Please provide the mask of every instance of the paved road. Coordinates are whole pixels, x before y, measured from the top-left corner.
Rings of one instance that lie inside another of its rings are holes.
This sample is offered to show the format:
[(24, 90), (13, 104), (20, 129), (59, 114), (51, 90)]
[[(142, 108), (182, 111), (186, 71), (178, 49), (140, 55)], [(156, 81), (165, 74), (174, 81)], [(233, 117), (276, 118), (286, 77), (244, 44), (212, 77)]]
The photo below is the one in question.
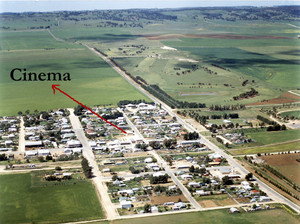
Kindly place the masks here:
[[(178, 180), (165, 161), (162, 157), (158, 155), (156, 151), (153, 150), (149, 152), (157, 159), (157, 163), (161, 165), (165, 170), (166, 173), (170, 176), (173, 181), (178, 187), (182, 192), (184, 196), (188, 199), (193, 207), (197, 209), (200, 209), (201, 207), (197, 202), (191, 195), (190, 193), (182, 183)], [(130, 120), (126, 114), (124, 113), (126, 120), (130, 127), (134, 130), (135, 134), (139, 135), (139, 137), (143, 139), (145, 143), (149, 144), (148, 143), (148, 142), (134, 125)]]
[(25, 130), (23, 117), (21, 117), (20, 125), (19, 140), (18, 151), (16, 152), (20, 153), (24, 153), (25, 151)]
[[(182, 124), (188, 131), (192, 132), (197, 131), (194, 127), (189, 124), (182, 119), (175, 113), (173, 112), (171, 108), (161, 101), (155, 97), (150, 94), (137, 84), (131, 79), (121, 70), (111, 62), (108, 58), (96, 51), (92, 48), (85, 44), (82, 44), (85, 46), (96, 54), (100, 57), (105, 61), (115, 70), (131, 84), (137, 89), (148, 97), (152, 100), (157, 104), (161, 104), (163, 109), (167, 111), (170, 115), (177, 118), (178, 123)], [(207, 146), (211, 149), (218, 153), (226, 159), (236, 172), (239, 172), (242, 176), (248, 174), (246, 173), (250, 173), (231, 156), (227, 154), (222, 150), (212, 143), (199, 133), (201, 138), (201, 142)], [(256, 180), (260, 187), (260, 189), (267, 193), (272, 199), (278, 202), (284, 203), (288, 205), (300, 214), (300, 207), (280, 194), (264, 183), (257, 178)]]
[(89, 164), (92, 168), (93, 173), (95, 177), (93, 178), (92, 179), (96, 187), (101, 198), (102, 208), (106, 211), (107, 219), (112, 219), (118, 217), (118, 215), (107, 193), (107, 188), (105, 184), (101, 179), (101, 172), (100, 172), (97, 164), (91, 147), (89, 146), (88, 141), (85, 135), (78, 117), (73, 114), (74, 110), (72, 109), (67, 109), (71, 112), (69, 117), (74, 131), (77, 137), (82, 144), (83, 148), (82, 153), (84, 157), (88, 160)]

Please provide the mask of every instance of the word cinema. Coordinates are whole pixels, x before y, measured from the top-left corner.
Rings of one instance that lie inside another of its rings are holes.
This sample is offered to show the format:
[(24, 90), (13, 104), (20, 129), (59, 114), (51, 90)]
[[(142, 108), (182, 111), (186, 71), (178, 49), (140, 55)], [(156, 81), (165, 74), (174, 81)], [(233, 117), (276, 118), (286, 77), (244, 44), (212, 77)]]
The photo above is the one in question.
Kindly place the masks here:
[(13, 68), (15, 69), (11, 70), (10, 75), (11, 79), (15, 81), (71, 81), (70, 73), (66, 73), (62, 74), (58, 72), (50, 72), (46, 73), (42, 72), (40, 73), (30, 72), (26, 72), (26, 71), (25, 67), (23, 70), (19, 68)]

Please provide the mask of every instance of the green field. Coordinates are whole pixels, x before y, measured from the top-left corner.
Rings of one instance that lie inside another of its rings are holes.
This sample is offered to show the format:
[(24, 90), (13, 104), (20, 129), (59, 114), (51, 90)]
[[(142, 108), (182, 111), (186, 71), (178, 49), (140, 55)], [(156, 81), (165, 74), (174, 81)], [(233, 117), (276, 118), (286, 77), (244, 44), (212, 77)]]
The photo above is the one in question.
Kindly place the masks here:
[(1, 40), (0, 49), (3, 50), (11, 51), (40, 49), (51, 48), (59, 49), (78, 48), (83, 48), (83, 46), (65, 42), (60, 42), (56, 40), (51, 36), (49, 35), (48, 31), (43, 30), (41, 31), (37, 31), (7, 32), (0, 32), (0, 38)]
[(282, 142), (294, 141), (295, 140), (300, 139), (300, 130), (294, 129), (293, 130), (277, 131), (269, 132), (265, 130), (267, 129), (262, 129), (248, 128), (250, 129), (246, 129), (235, 131), (233, 132), (242, 132), (247, 136), (254, 140), (255, 142), (248, 143), (244, 144), (238, 144), (233, 147), (242, 148), (243, 148), (267, 145), (270, 144), (274, 144)]
[[(72, 82), (60, 82), (61, 88), (76, 99), (87, 105), (114, 104), (123, 99), (146, 99), (98, 57), (89, 52), (79, 43), (86, 43), (103, 51), (134, 76), (140, 76), (150, 84), (156, 84), (176, 100), (212, 104), (247, 104), (278, 97), (288, 90), (295, 89), (299, 86), (298, 72), (299, 68), (299, 39), (295, 38), (299, 29), (286, 24), (285, 19), (275, 21), (263, 20), (260, 14), (246, 9), (233, 9), (237, 14), (252, 13), (261, 18), (254, 20), (249, 19), (232, 21), (225, 20), (233, 16), (227, 9), (205, 9), (204, 11), (194, 10), (167, 10), (163, 15), (177, 16), (177, 19), (163, 19), (157, 14), (149, 14), (137, 11), (99, 12), (65, 13), (46, 13), (20, 16), (10, 15), (2, 16), (0, 20), (10, 28), (0, 27), (0, 42), (1, 75), (0, 80), (1, 106), (0, 115), (15, 114), (21, 110), (43, 110), (61, 107), (72, 107), (76, 104), (60, 94), (53, 96), (50, 87), (53, 82), (15, 82), (10, 80), (9, 73), (15, 67), (26, 68), (28, 72), (70, 72)], [(252, 87), (260, 93), (252, 98), (235, 101), (233, 97), (250, 90)], [(224, 14), (224, 19), (205, 19), (207, 12)], [(293, 15), (283, 10), (282, 18), (292, 19)], [(173, 37), (152, 39), (148, 37), (173, 34)], [(183, 35), (225, 35), (225, 37), (193, 36), (188, 37)], [(50, 30), (57, 37), (64, 41), (55, 40), (46, 29)], [(178, 50), (162, 49), (165, 45)], [(245, 79), (249, 81), (246, 86), (241, 86)], [(242, 35), (247, 38), (237, 38), (233, 35)], [(194, 71), (192, 65), (198, 67)]]
[(291, 117), (292, 116), (296, 119), (300, 119), (300, 111), (298, 110), (294, 110), (296, 111), (289, 111), (281, 113), (280, 114), (281, 117), (287, 117), (285, 116)]
[[(76, 104), (61, 93), (53, 94), (51, 87), (52, 84), (61, 84), (60, 88), (80, 102), (86, 105), (103, 105), (116, 104), (121, 100), (127, 99), (131, 100), (138, 99), (148, 99), (140, 93), (100, 58), (86, 48), (77, 48), (61, 49), (61, 42), (56, 42), (55, 49), (50, 50), (40, 49), (35, 50), (5, 51), (0, 52), (1, 69), (0, 88), (1, 95), (0, 99), (1, 103), (0, 115), (4, 115), (15, 114), (19, 111), (24, 111), (28, 109), (31, 111), (38, 110), (43, 110), (59, 108), (74, 107)], [(37, 73), (44, 72), (51, 72), (70, 73), (71, 81), (12, 81), (10, 77), (10, 71), (14, 68), (26, 69), (28, 73), (33, 72)], [(31, 46), (26, 38), (23, 44), (25, 47)], [(30, 32), (34, 41), (34, 32)], [(74, 44), (76, 47), (81, 45)]]
[(99, 203), (94, 187), (90, 181), (83, 181), (71, 184), (47, 186), (48, 187), (41, 186), (37, 187), (36, 184), (32, 187), (32, 174), (27, 173), (25, 174), (0, 175), (0, 223), (33, 223), (43, 222), (52, 223), (84, 220), (104, 218), (104, 214)]
[(300, 141), (296, 141), (294, 142), (278, 144), (270, 146), (255, 147), (251, 148), (233, 150), (229, 150), (230, 153), (234, 155), (254, 154), (261, 153), (268, 153), (279, 152), (290, 151), (299, 150), (300, 148)]
[(103, 223), (126, 224), (142, 224), (163, 223), (167, 224), (180, 223), (198, 224), (202, 223), (221, 224), (238, 224), (243, 223), (248, 224), (252, 223), (259, 224), (267, 224), (271, 223), (275, 224), (279, 224), (283, 222), (291, 224), (299, 223), (299, 219), (297, 216), (293, 216), (284, 210), (283, 209), (279, 209), (264, 211), (253, 212), (245, 213), (245, 212), (237, 214), (229, 214), (227, 209), (222, 210), (218, 210), (197, 212), (192, 212), (179, 214), (167, 215), (156, 216), (144, 218), (134, 219), (115, 220), (111, 222), (94, 222), (97, 223)]

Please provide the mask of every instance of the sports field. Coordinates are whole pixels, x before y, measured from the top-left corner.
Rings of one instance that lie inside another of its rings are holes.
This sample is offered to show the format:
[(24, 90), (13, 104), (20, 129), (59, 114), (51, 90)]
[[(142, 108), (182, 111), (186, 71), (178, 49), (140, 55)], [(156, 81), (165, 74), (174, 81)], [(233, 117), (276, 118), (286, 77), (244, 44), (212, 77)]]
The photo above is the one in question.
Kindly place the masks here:
[(19, 223), (37, 223), (44, 222), (51, 223), (95, 219), (105, 218), (93, 185), (90, 181), (81, 181), (76, 183), (65, 185), (62, 184), (49, 186), (39, 186), (33, 185), (32, 180), (34, 177), (29, 173), (24, 174), (0, 175), (0, 223), (14, 224)]

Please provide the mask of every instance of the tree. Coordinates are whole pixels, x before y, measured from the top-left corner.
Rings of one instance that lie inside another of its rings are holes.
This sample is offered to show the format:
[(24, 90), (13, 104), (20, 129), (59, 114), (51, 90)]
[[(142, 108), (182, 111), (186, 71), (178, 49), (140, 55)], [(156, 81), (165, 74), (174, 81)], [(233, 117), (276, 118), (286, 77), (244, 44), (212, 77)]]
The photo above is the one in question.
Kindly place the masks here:
[(224, 176), (222, 179), (223, 186), (224, 185), (229, 185), (233, 184), (232, 178), (231, 180), (228, 176)]
[(46, 157), (46, 161), (52, 160), (52, 156), (51, 155), (47, 155)]
[(19, 111), (18, 114), (20, 117), (22, 115), (22, 111)]
[(166, 158), (166, 160), (169, 164), (169, 166), (172, 166), (173, 165), (172, 156), (168, 155)]
[(253, 178), (253, 174), (252, 173), (248, 173), (245, 177), (246, 180), (248, 181), (252, 179)]
[(4, 161), (8, 159), (4, 153), (2, 154), (0, 154), (0, 161)]
[(87, 159), (85, 158), (83, 158), (81, 162), (82, 168), (84, 173), (87, 178), (91, 178), (92, 176), (92, 171), (91, 167), (90, 167)]
[(120, 179), (117, 175), (113, 175), (112, 177), (112, 181), (120, 180)]
[(190, 172), (193, 173), (195, 172), (195, 167), (192, 165), (189, 169)]
[(156, 141), (152, 141), (149, 143), (149, 147), (150, 146), (154, 149), (159, 149), (160, 147), (160, 142)]
[(56, 169), (54, 170), (60, 171), (63, 169), (59, 166), (58, 166), (54, 168)]
[(151, 213), (151, 205), (147, 203), (144, 205), (144, 213)]
[(43, 156), (39, 156), (38, 159), (39, 162), (45, 162), (44, 157)]

